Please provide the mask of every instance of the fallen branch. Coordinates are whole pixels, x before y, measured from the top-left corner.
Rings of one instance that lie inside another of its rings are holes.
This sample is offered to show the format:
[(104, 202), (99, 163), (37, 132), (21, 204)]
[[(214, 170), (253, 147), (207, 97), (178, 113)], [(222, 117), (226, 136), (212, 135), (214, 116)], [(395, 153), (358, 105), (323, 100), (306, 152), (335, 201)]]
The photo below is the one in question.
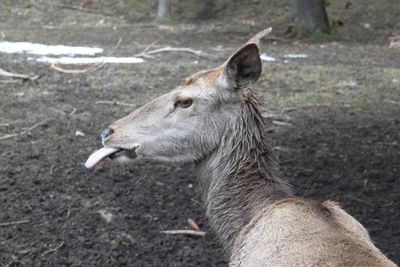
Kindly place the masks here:
[(43, 121), (38, 123), (25, 130), (21, 132), (12, 134), (8, 134), (1, 136), (0, 135), (0, 140), (3, 140), (17, 136), (25, 134), (38, 127), (39, 126), (40, 126), (47, 122), (49, 120), (45, 120)]
[(206, 234), (207, 233), (203, 231), (191, 230), (168, 230), (164, 231), (160, 231), (161, 233), (168, 234), (173, 234), (171, 235), (179, 234), (188, 235), (201, 236), (205, 236)]
[(100, 104), (115, 105), (127, 106), (132, 107), (136, 107), (136, 105), (124, 102), (116, 101), (96, 101), (95, 104)]
[(7, 226), (16, 225), (23, 224), (31, 222), (30, 220), (22, 220), (18, 221), (6, 222), (0, 223), (0, 226)]
[(31, 76), (22, 74), (12, 73), (4, 70), (0, 68), (0, 76), (2, 76), (10, 78), (20, 79), (25, 80), (29, 80), (33, 81), (38, 79), (39, 77), (39, 75)]
[[(80, 74), (90, 72), (92, 72), (101, 68), (106, 64), (105, 62), (101, 62), (101, 63), (94, 64), (84, 69), (65, 69), (60, 67), (53, 63), (50, 67), (57, 71), (64, 73), (73, 74)], [(107, 57), (111, 55), (120, 45), (122, 43), (122, 39), (121, 37), (118, 41), (118, 42), (114, 48), (112, 48), (108, 54), (106, 54)]]
[(147, 53), (149, 49), (155, 45), (158, 41), (157, 40), (155, 41), (149, 45), (145, 47), (145, 48), (141, 53), (134, 55), (137, 57), (143, 57), (152, 58), (154, 57), (147, 54)]
[(194, 50), (190, 48), (177, 48), (168, 46), (166, 47), (148, 51), (146, 49), (142, 52), (138, 54), (134, 55), (134, 57), (141, 57), (154, 58), (154, 57), (150, 55), (167, 52), (185, 52), (194, 54), (201, 57), (205, 57), (207, 58), (211, 57), (215, 58), (215, 56), (210, 54), (205, 53), (200, 50)]

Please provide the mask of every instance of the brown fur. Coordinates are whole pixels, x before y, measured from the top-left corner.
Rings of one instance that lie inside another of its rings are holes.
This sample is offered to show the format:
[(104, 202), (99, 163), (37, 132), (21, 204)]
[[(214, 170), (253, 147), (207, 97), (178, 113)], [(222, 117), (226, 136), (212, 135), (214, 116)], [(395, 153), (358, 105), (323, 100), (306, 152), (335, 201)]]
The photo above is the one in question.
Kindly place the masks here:
[[(121, 149), (132, 150), (142, 156), (167, 161), (195, 161), (195, 169), (200, 181), (207, 214), (211, 224), (230, 256), (230, 266), (392, 266), (396, 265), (385, 257), (372, 243), (366, 230), (361, 224), (332, 201), (318, 202), (293, 196), (290, 186), (282, 180), (273, 152), (268, 141), (257, 97), (252, 87), (259, 77), (261, 72), (258, 44), (259, 40), (271, 30), (267, 29), (256, 35), (225, 62), (221, 67), (196, 73), (187, 79), (184, 86), (156, 99), (110, 126), (113, 134), (103, 140), (104, 145)], [(175, 101), (182, 97), (193, 99), (192, 105), (182, 108), (176, 108)]]
[(206, 82), (211, 82), (215, 80), (220, 74), (222, 70), (221, 68), (216, 68), (216, 69), (204, 71), (199, 72), (185, 79), (184, 87), (185, 85), (186, 87), (194, 84), (197, 80), (201, 79)]

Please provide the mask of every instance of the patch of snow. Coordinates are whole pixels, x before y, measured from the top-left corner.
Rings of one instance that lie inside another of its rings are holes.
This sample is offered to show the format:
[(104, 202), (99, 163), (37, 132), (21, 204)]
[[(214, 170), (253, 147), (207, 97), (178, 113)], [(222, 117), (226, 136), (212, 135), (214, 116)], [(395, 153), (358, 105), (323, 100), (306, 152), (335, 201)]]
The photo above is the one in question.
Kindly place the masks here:
[(277, 59), (273, 57), (268, 56), (268, 55), (264, 53), (260, 55), (261, 60), (272, 62), (277, 61)]
[(287, 54), (283, 56), (286, 58), (308, 58), (308, 55), (304, 54)]
[(103, 53), (103, 48), (93, 47), (76, 46), (54, 45), (48, 45), (36, 43), (26, 42), (10, 42), (4, 41), (6, 42), (0, 42), (0, 52), (7, 53), (23, 53), (41, 55), (71, 55), (69, 56), (78, 55), (88, 55), (92, 56), (99, 53)]
[(86, 134), (81, 131), (77, 130), (75, 133), (75, 136), (86, 136), (84, 135)]
[(38, 62), (44, 62), (54, 64), (86, 64), (109, 63), (123, 63), (127, 64), (136, 63), (141, 63), (145, 62), (145, 60), (141, 58), (135, 57), (92, 57), (94, 58), (86, 57), (76, 57), (78, 58), (70, 57), (62, 57), (58, 58), (50, 57), (44, 57), (40, 58), (28, 58), (28, 60), (34, 60)]

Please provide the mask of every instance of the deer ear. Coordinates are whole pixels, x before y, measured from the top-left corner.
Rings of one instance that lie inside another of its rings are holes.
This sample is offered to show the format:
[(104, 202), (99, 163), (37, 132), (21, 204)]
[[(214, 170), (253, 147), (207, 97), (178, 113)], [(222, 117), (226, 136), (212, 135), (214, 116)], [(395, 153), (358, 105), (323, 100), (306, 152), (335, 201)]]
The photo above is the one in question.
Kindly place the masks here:
[(225, 64), (224, 74), (228, 87), (235, 90), (247, 87), (257, 81), (261, 73), (262, 69), (262, 64), (260, 59), (258, 47), (256, 43), (249, 43), (240, 48)]

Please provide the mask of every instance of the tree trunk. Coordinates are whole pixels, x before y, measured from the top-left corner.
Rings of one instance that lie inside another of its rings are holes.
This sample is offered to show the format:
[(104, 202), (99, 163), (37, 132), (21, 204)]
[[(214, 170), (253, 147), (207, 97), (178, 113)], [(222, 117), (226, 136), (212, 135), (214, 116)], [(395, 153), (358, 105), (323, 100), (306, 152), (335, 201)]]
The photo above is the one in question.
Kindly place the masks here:
[(215, 1), (213, 0), (203, 0), (199, 2), (203, 4), (200, 10), (197, 15), (198, 18), (203, 19), (210, 19), (215, 15), (214, 13)]
[(166, 19), (170, 18), (169, 9), (169, 0), (158, 0), (157, 17), (157, 19)]
[(330, 29), (329, 22), (327, 14), (325, 7), (325, 0), (289, 0), (289, 8), (290, 16), (294, 23), (294, 28), (298, 37), (307, 37), (311, 36), (316, 33), (330, 33)]

